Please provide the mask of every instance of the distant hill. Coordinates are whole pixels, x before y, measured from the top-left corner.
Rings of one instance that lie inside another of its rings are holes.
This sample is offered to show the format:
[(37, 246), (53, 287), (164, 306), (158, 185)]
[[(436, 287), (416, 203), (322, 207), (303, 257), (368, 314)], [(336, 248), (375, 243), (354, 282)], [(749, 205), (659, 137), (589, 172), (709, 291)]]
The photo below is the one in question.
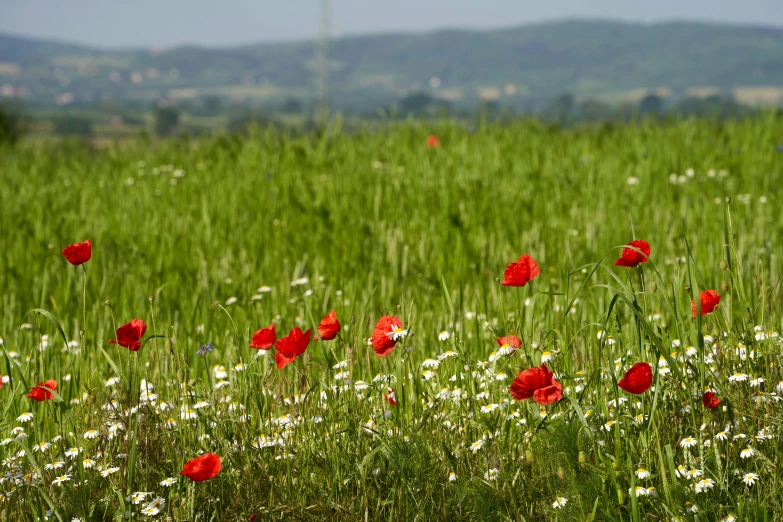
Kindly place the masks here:
[[(334, 100), (340, 105), (386, 104), (410, 90), (421, 90), (454, 103), (474, 103), (481, 98), (514, 106), (537, 105), (565, 91), (584, 97), (639, 98), (652, 91), (664, 96), (731, 94), (745, 102), (781, 103), (783, 99), (783, 29), (679, 22), (644, 25), (618, 22), (573, 20), (486, 31), (448, 30), (419, 34), (392, 33), (338, 38), (330, 43), (331, 84)], [(315, 42), (302, 42), (252, 45), (228, 48), (179, 47), (170, 49), (104, 50), (0, 34), (0, 94), (25, 96), (34, 103), (80, 104), (103, 99), (148, 103), (161, 97), (176, 100), (198, 99), (211, 95), (239, 101), (269, 102), (295, 96), (307, 101), (315, 95)]]

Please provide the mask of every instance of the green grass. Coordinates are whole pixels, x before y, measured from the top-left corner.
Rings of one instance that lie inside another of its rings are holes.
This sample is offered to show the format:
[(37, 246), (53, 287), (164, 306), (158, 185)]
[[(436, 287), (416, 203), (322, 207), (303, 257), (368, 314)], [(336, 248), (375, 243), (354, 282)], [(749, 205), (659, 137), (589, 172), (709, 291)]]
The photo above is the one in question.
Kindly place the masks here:
[[(366, 133), (331, 132), (321, 138), (260, 132), (247, 138), (125, 143), (99, 152), (70, 143), (31, 143), (0, 151), (4, 189), (0, 193), (0, 334), (4, 339), (1, 440), (27, 434), (1, 446), (5, 518), (35, 521), (50, 509), (55, 519), (245, 520), (254, 513), (262, 520), (682, 520), (778, 520), (783, 512), (780, 450), (782, 413), (775, 390), (780, 375), (778, 338), (759, 340), (753, 329), (781, 330), (781, 185), (780, 118), (773, 115), (734, 122), (694, 121), (561, 131), (530, 123), (468, 129), (447, 123), (432, 129), (413, 124)], [(337, 340), (310, 344), (305, 355), (283, 370), (248, 346), (252, 332), (275, 321), (279, 338), (295, 326), (313, 328), (333, 308), (344, 326)], [(519, 370), (539, 364), (545, 350), (567, 394), (552, 407), (513, 401), (507, 389)], [(382, 360), (365, 344), (377, 319), (386, 312), (401, 317), (410, 335)], [(160, 486), (162, 479), (176, 476), (186, 461), (207, 450), (223, 457), (223, 471), (211, 481)], [(663, 356), (671, 372), (655, 374), (654, 388), (636, 397), (616, 388), (625, 368), (641, 360), (657, 365)], [(541, 276), (523, 288), (500, 287), (504, 267), (526, 252), (541, 266)], [(147, 341), (139, 353), (109, 343), (116, 327), (138, 317), (148, 322)], [(651, 261), (638, 270), (613, 267), (622, 245), (635, 238), (651, 243)], [(86, 323), (83, 319), (83, 271), (62, 259), (60, 249), (90, 237), (94, 256), (86, 265)], [(698, 291), (713, 288), (725, 295), (718, 310), (698, 321), (691, 316), (690, 301)], [(30, 387), (49, 378), (60, 383), (55, 400), (38, 403), (24, 397)], [(680, 464), (716, 482), (711, 490), (697, 494), (677, 473)], [(518, 334), (525, 345), (512, 355), (494, 356), (497, 336)], [(394, 408), (383, 399), (387, 384), (372, 381), (377, 374), (396, 375)], [(447, 350), (456, 351), (424, 380), (422, 362)], [(709, 412), (701, 404), (701, 391), (713, 387), (725, 405)], [(138, 404), (141, 378), (155, 385), (156, 405)], [(155, 495), (167, 499), (160, 515), (144, 517), (140, 509)], [(180, 419), (180, 406), (207, 401), (193, 421)], [(757, 387), (727, 379), (737, 372), (767, 379)], [(758, 483), (747, 488), (734, 471), (758, 473)], [(654, 486), (656, 495), (634, 497), (628, 488)], [(17, 453), (43, 441), (53, 444), (47, 451)], [(424, 146), (432, 131), (441, 136), (439, 149)], [(153, 495), (137, 505), (127, 497), (139, 491)], [(278, 445), (253, 448), (259, 434)], [(689, 435), (700, 442), (689, 450), (678, 444)], [(212, 367), (224, 364), (228, 377), (217, 379)], [(209, 341), (215, 350), (202, 357), (195, 352)], [(65, 456), (72, 447), (84, 449), (78, 459)], [(748, 445), (757, 451), (751, 459), (739, 456)], [(51, 482), (66, 472), (72, 477), (60, 486)], [(731, 422), (727, 441), (714, 438)], [(34, 413), (32, 422), (16, 421), (25, 411)], [(359, 379), (371, 384), (365, 391), (353, 389)], [(649, 479), (635, 476), (639, 466), (650, 471)], [(562, 509), (551, 506), (558, 496), (568, 500)], [(701, 342), (703, 333), (715, 337), (712, 347)], [(79, 464), (86, 457), (96, 460), (93, 469)], [(97, 468), (120, 468), (103, 478)], [(272, 289), (254, 300), (261, 284)], [(112, 438), (109, 424), (123, 423)], [(772, 438), (755, 438), (766, 427)], [(45, 469), (59, 458), (63, 468)], [(74, 338), (81, 347), (64, 348)]]

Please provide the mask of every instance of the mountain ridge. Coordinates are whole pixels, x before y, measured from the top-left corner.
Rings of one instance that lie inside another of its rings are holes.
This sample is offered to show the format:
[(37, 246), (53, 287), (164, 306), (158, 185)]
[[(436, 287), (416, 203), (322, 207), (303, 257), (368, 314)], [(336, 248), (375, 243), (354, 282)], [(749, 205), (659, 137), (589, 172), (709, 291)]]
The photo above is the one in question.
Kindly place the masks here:
[[(645, 23), (607, 20), (566, 19), (490, 30), (450, 28), (424, 32), (346, 35), (329, 41), (332, 96), (337, 105), (352, 103), (377, 106), (412, 91), (421, 91), (453, 103), (473, 103), (478, 100), (494, 100), (511, 105), (538, 104), (566, 90), (582, 97), (617, 98), (652, 91), (679, 98), (693, 93), (725, 93), (779, 104), (783, 98), (783, 27), (680, 21)], [(213, 95), (237, 101), (264, 103), (291, 97), (312, 100), (316, 91), (315, 40), (304, 40), (211, 47), (186, 45), (169, 48), (106, 49), (0, 33), (0, 83), (6, 92), (22, 95), (38, 103), (88, 103), (103, 99), (149, 102), (164, 98), (175, 102)]]

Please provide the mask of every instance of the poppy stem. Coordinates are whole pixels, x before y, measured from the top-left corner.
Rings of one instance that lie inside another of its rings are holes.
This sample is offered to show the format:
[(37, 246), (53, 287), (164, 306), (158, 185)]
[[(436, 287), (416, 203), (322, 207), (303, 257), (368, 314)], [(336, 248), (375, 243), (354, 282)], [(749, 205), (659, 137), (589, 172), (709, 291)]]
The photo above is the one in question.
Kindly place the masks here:
[(86, 330), (86, 301), (87, 279), (86, 269), (84, 264), (81, 265), (83, 272), (83, 324), (82, 322), (80, 345), (83, 350), (84, 338)]

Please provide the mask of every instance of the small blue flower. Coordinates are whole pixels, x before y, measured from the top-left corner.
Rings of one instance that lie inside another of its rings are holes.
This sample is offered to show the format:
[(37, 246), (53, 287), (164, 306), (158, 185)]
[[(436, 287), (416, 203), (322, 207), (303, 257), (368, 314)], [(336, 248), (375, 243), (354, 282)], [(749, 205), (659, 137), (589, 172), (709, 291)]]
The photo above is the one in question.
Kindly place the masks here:
[(212, 344), (210, 341), (207, 345), (203, 345), (197, 350), (196, 354), (201, 355), (205, 355), (213, 350)]

